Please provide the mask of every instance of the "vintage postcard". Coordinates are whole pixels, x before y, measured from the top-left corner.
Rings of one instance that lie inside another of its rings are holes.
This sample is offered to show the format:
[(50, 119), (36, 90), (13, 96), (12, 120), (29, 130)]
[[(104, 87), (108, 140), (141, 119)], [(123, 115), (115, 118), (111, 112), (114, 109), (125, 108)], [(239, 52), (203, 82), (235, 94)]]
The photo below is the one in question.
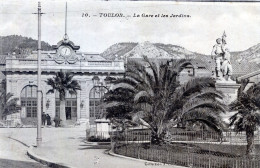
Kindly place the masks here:
[(260, 2), (187, 2), (165, 1), (120, 1), (54, 0), (36, 1), (0, 0), (0, 121), (0, 167), (9, 168), (23, 167), (27, 168), (42, 167), (109, 168), (189, 167), (194, 168), (260, 168), (260, 28)]

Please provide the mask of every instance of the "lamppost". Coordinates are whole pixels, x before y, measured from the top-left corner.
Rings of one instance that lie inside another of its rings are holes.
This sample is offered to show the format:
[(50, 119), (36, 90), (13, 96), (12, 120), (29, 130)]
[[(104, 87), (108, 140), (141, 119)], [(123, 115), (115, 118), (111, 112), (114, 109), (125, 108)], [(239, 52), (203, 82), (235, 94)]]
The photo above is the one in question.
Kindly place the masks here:
[[(96, 74), (92, 79), (94, 87), (95, 91), (94, 89), (95, 93), (96, 93), (100, 95), (101, 102), (102, 104), (102, 100), (104, 95), (109, 89), (111, 85), (111, 82), (110, 82), (112, 78), (109, 76), (108, 76), (102, 81), (100, 81), (100, 79)], [(102, 117), (102, 113), (101, 116), (98, 117), (100, 118)]]
[(41, 111), (41, 99), (42, 97), (41, 92), (42, 94), (41, 87), (41, 16), (43, 13), (41, 11), (41, 5), (39, 1), (38, 3), (38, 12), (32, 14), (37, 14), (38, 16), (38, 46), (37, 51), (38, 63), (37, 67), (38, 71), (37, 80), (37, 136), (36, 141), (37, 147), (40, 147), (42, 142), (42, 132), (41, 128), (42, 124)]
[[(95, 75), (92, 79), (94, 87), (93, 90), (94, 88), (94, 98), (100, 98), (100, 100), (96, 101), (94, 107), (95, 106), (97, 105), (96, 102), (98, 102), (98, 106), (97, 106), (98, 108), (95, 107), (94, 110), (94, 114), (96, 126), (96, 132), (97, 134), (101, 133), (102, 136), (109, 136), (109, 129), (110, 125), (109, 124), (109, 120), (104, 120), (104, 108), (103, 104), (104, 98), (104, 94), (109, 90), (110, 86), (110, 77), (108, 76), (103, 80), (101, 82), (99, 77)], [(107, 125), (108, 123), (107, 127), (103, 125), (106, 123)], [(103, 132), (104, 129), (108, 131), (107, 132)], [(99, 96), (95, 96), (96, 94)], [(99, 127), (98, 125), (99, 123)]]

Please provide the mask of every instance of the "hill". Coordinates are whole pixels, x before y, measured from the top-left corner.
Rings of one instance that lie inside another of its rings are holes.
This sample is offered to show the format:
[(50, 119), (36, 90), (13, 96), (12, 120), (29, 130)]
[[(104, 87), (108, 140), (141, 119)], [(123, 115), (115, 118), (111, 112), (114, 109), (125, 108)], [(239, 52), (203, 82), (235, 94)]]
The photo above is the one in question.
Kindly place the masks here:
[(111, 46), (106, 50), (102, 53), (100, 55), (105, 58), (109, 60), (114, 60), (116, 56), (116, 55), (121, 57), (122, 56), (126, 53), (132, 50), (138, 43), (124, 42), (126, 43), (117, 43)]
[(104, 57), (104, 58), (112, 60), (114, 59), (116, 55), (122, 58), (126, 58), (130, 57), (135, 58), (141, 58), (143, 54), (144, 55), (145, 55), (149, 58), (168, 58), (177, 59), (188, 58), (192, 58), (196, 57), (199, 53), (192, 52), (182, 47), (170, 44), (143, 42), (145, 43), (118, 43), (113, 45), (106, 50), (100, 55)]
[[(12, 35), (8, 36), (0, 36), (0, 55), (4, 55), (15, 52), (17, 54), (21, 54), (26, 53), (37, 50), (38, 42), (38, 41), (31, 38), (25, 37), (18, 35)], [(50, 50), (51, 48), (51, 46), (47, 43), (42, 41), (42, 49), (45, 50)]]
[(249, 63), (253, 62), (259, 64), (260, 62), (260, 43), (258, 44), (253, 46), (244, 51), (234, 52), (233, 55), (233, 59), (234, 59), (238, 62), (251, 62)]

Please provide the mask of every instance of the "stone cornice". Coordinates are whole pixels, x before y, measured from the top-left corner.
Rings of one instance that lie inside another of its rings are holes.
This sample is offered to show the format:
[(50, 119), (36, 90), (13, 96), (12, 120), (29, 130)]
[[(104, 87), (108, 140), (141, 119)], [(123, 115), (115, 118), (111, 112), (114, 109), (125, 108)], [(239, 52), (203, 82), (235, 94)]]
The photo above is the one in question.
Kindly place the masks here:
[[(63, 69), (64, 71), (69, 72), (81, 74), (94, 74), (92, 75), (99, 74), (104, 74), (102, 73), (109, 74), (122, 74), (126, 72), (123, 70), (97, 70), (99, 71), (95, 70), (71, 70)], [(36, 74), (37, 70), (38, 69), (25, 68), (21, 69), (17, 68), (6, 68), (5, 73), (20, 72), (26, 72), (24, 73), (29, 72), (27, 73), (35, 72)], [(60, 71), (60, 69), (42, 69), (42, 73), (55, 73)]]

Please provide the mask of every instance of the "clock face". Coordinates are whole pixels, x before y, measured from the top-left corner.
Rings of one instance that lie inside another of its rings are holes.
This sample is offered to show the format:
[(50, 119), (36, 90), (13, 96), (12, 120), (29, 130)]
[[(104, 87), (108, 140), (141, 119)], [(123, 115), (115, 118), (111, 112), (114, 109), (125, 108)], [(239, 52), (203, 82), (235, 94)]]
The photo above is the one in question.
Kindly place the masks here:
[(64, 47), (60, 50), (60, 54), (63, 56), (70, 56), (71, 54), (72, 53), (70, 48), (68, 47)]

